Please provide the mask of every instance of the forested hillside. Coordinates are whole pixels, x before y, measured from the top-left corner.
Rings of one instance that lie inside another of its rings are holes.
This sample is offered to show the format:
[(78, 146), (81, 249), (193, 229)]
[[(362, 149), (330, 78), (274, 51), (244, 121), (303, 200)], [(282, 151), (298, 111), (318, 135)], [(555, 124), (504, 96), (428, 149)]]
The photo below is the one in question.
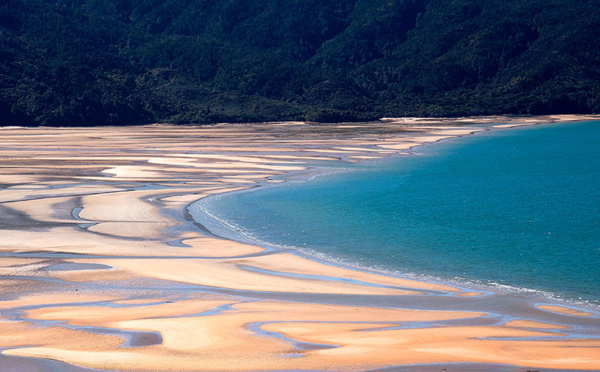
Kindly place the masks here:
[(199, 123), (230, 121), (306, 120), (321, 121), (361, 120), (393, 116), (437, 116), (506, 114), (581, 113), (600, 112), (600, 6), (599, 0), (132, 0), (3, 0), (0, 4), (0, 125), (77, 125), (134, 124), (154, 122)]

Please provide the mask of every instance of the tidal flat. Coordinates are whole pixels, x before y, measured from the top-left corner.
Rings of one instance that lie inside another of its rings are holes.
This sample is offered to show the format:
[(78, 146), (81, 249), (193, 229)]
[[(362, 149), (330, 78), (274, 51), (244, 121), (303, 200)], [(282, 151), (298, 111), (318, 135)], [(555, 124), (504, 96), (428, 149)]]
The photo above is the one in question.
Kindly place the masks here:
[(0, 294), (0, 363), (12, 370), (213, 371), (320, 370), (339, 371), (400, 370), (595, 370), (600, 369), (600, 312), (592, 309), (539, 300), (525, 294), (482, 291), (458, 285), (376, 273), (307, 258), (297, 251), (257, 246), (220, 238), (190, 216), (189, 205), (205, 197), (287, 180), (321, 165), (370, 161), (401, 155), (415, 146), (483, 131), (562, 121), (598, 120), (592, 116), (550, 116), (521, 118), (495, 117), (452, 119), (388, 119), (367, 123), (318, 124), (301, 122), (230, 124), (196, 127), (157, 125), (130, 127), (62, 128), (0, 128)]

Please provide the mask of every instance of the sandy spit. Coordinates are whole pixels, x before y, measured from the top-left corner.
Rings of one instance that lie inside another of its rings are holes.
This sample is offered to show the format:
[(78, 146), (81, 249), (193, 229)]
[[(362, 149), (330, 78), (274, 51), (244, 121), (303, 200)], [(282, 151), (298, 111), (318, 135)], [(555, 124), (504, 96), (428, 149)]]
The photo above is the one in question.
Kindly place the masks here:
[(268, 250), (215, 237), (194, 222), (186, 208), (193, 202), (210, 195), (253, 187), (266, 182), (285, 182), (286, 177), (309, 171), (323, 162), (353, 162), (403, 154), (415, 146), (487, 130), (505, 130), (516, 126), (595, 119), (599, 116), (559, 116), (538, 117), (426, 118), (390, 118), (368, 123), (313, 124), (300, 122), (189, 127), (154, 125), (137, 127), (57, 128), (3, 128), (0, 146), (0, 364), (13, 371), (63, 370), (158, 371), (208, 371), (325, 370), (330, 371), (409, 370), (494, 370), (523, 371), (529, 369), (600, 370), (600, 314), (592, 310), (537, 302), (522, 295), (497, 293), (369, 273), (314, 261), (288, 251)]

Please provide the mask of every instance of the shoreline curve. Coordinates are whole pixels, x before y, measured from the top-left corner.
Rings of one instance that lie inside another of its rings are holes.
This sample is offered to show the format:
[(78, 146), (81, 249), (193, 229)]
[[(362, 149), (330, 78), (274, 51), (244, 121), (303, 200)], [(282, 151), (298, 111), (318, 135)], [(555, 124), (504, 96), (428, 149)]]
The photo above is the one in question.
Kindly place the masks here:
[[(375, 123), (353, 124), (270, 123), (186, 128), (161, 125), (118, 128), (5, 128), (0, 143), (1, 220), (0, 265), (0, 324), (3, 330), (0, 358), (8, 358), (16, 370), (24, 370), (30, 361), (54, 360), (84, 368), (123, 371), (164, 370), (230, 370), (234, 371), (299, 370), (368, 371), (410, 366), (508, 366), (517, 372), (527, 367), (569, 370), (600, 370), (600, 313), (583, 316), (547, 310), (515, 294), (489, 295), (411, 279), (391, 277), (329, 265), (286, 252), (279, 252), (206, 235), (186, 214), (189, 204), (206, 196), (252, 187), (261, 182), (278, 181), (317, 162), (346, 161), (354, 162), (393, 156), (413, 146), (465, 134), (488, 125), (515, 126), (561, 121), (598, 120), (595, 116), (553, 116), (536, 118), (386, 119)], [(66, 271), (47, 268), (68, 267)]]

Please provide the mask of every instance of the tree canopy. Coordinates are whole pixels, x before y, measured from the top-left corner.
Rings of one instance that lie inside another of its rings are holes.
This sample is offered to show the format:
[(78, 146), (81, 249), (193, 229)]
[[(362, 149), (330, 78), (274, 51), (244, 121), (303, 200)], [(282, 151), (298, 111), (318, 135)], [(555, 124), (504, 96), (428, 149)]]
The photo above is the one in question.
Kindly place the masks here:
[(600, 20), (600, 0), (173, 0), (4, 0), (0, 6), (0, 125), (118, 125), (156, 122), (195, 123), (289, 120), (333, 121), (362, 120), (399, 116), (441, 116), (507, 114), (600, 113)]

